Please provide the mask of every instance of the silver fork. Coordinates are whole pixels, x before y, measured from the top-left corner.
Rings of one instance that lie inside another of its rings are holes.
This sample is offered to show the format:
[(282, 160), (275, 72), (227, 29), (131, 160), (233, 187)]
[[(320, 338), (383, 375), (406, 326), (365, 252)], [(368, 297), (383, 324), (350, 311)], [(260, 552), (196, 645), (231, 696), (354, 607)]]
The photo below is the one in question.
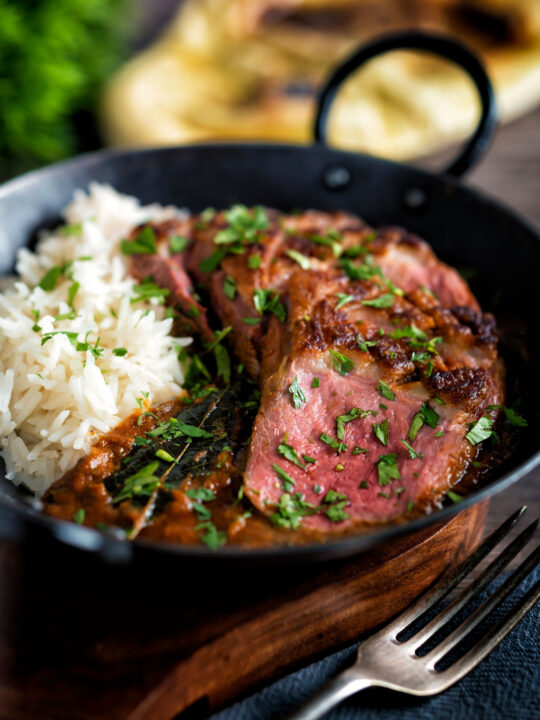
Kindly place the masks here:
[(417, 631), (413, 626), (442, 599), (450, 593), (512, 529), (527, 509), (523, 506), (486, 538), (473, 554), (457, 567), (446, 574), (431, 589), (393, 621), (360, 645), (355, 664), (340, 674), (298, 711), (289, 716), (289, 720), (316, 720), (346, 698), (368, 687), (382, 687), (418, 696), (426, 696), (436, 694), (446, 689), (465, 675), (493, 650), (540, 598), (540, 580), (526, 594), (461, 657), (448, 667), (439, 670), (438, 666), (448, 659), (449, 653), (521, 583), (540, 561), (540, 546), (536, 547), (495, 592), (478, 607), (455, 629), (430, 649), (425, 647), (444, 626), (471, 600), (477, 596), (528, 543), (539, 524), (538, 519), (526, 528), (451, 602)]

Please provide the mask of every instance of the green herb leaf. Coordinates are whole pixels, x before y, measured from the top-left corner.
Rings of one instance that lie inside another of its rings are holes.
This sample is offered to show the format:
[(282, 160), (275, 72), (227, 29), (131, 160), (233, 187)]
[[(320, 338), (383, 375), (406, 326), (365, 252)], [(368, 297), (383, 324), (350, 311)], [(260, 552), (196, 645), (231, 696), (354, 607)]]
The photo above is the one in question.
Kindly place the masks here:
[(362, 303), (366, 306), (378, 308), (390, 308), (394, 303), (394, 294), (384, 294), (372, 300), (363, 300)]
[(303, 517), (317, 513), (317, 508), (311, 504), (305, 502), (299, 492), (292, 495), (288, 493), (283, 493), (276, 508), (276, 512), (270, 516), (270, 520), (275, 524), (281, 527), (289, 528), (295, 530), (298, 528)]
[(166, 297), (170, 295), (170, 291), (168, 289), (160, 287), (150, 280), (146, 280), (139, 284), (134, 284), (133, 289), (135, 296), (130, 300), (131, 304), (143, 301), (149, 301), (154, 298), (156, 299), (159, 304), (163, 304)]
[(75, 523), (79, 524), (83, 524), (85, 517), (85, 511), (83, 508), (79, 508), (74, 514), (72, 519)]
[[(301, 461), (299, 456), (296, 450), (290, 445), (286, 443), (284, 438), (280, 445), (278, 447), (278, 453), (286, 459), (302, 469), (305, 469), (305, 465)], [(315, 462), (314, 460), (310, 459), (311, 462)]]
[(262, 257), (258, 254), (253, 254), (248, 257), (247, 265), (248, 264), (248, 269), (258, 269), (261, 265)]
[(126, 255), (139, 254), (154, 254), (157, 252), (156, 237), (155, 233), (151, 226), (147, 225), (139, 232), (135, 240), (123, 240), (121, 243), (121, 252)]
[(381, 455), (377, 462), (378, 480), (379, 486), (384, 486), (390, 483), (394, 479), (400, 479), (401, 475), (397, 463), (397, 454), (395, 453), (385, 455)]
[(289, 387), (289, 393), (291, 393), (292, 397), (293, 404), (295, 409), (299, 409), (308, 401), (303, 391), (299, 385), (297, 375)]
[(324, 246), (330, 247), (335, 258), (340, 256), (343, 250), (341, 244), (343, 237), (336, 229), (329, 229), (325, 236), (316, 234), (311, 236), (310, 239), (313, 243)]
[(283, 488), (286, 492), (290, 492), (296, 484), (295, 480), (284, 470), (276, 464), (272, 464), (272, 468), (276, 474), (283, 482)]
[(360, 446), (356, 445), (353, 449), (352, 452), (353, 455), (362, 454), (369, 452), (368, 449), (364, 448)]
[(368, 352), (368, 348), (371, 347), (378, 345), (378, 341), (362, 340), (360, 334), (358, 334), (356, 338), (356, 341), (360, 349), (364, 352)]
[(492, 430), (493, 421), (488, 416), (483, 416), (476, 422), (465, 436), (468, 441), (473, 445), (476, 445), (495, 435), (493, 428)]
[(161, 459), (165, 462), (174, 463), (175, 459), (171, 454), (166, 451), (162, 449), (158, 449), (155, 454), (157, 458)]
[(338, 454), (347, 450), (347, 445), (334, 439), (326, 433), (322, 432), (320, 436), (320, 440), (327, 444), (331, 448), (337, 450)]
[(38, 284), (39, 287), (45, 291), (50, 291), (54, 290), (60, 278), (63, 274), (64, 270), (64, 266), (52, 266), (46, 273), (42, 278)]
[(506, 419), (511, 425), (518, 427), (527, 427), (529, 422), (524, 418), (513, 409), (505, 406), (503, 409)]
[(388, 446), (388, 423), (389, 425), (388, 418), (379, 424), (372, 424), (373, 431), (376, 437), (383, 445)]
[(423, 343), (427, 340), (427, 336), (425, 332), (419, 329), (413, 325), (405, 326), (401, 328), (398, 328), (393, 332), (388, 335), (393, 339), (410, 338)]
[(176, 235), (172, 235), (169, 240), (169, 244), (170, 250), (173, 254), (181, 253), (187, 248), (190, 242), (190, 239), (182, 236)]
[(114, 348), (113, 351), (112, 351), (115, 356), (122, 357), (126, 355), (127, 353), (127, 349), (125, 348)]
[(312, 388), (316, 388), (320, 387), (320, 377), (314, 377), (312, 381), (311, 386)]
[(350, 516), (344, 509), (347, 503), (346, 501), (342, 501), (342, 502), (332, 505), (326, 510), (325, 514), (331, 522), (336, 523), (342, 522), (350, 518)]
[(225, 544), (227, 537), (225, 532), (219, 531), (215, 525), (212, 522), (208, 521), (207, 522), (203, 522), (194, 527), (196, 531), (205, 530), (204, 534), (200, 535), (200, 539), (203, 544), (207, 545), (208, 548), (212, 550), (216, 550)]
[(237, 282), (234, 278), (229, 275), (227, 275), (224, 280), (223, 286), (226, 297), (232, 300), (235, 298), (237, 290)]
[(396, 396), (392, 389), (383, 381), (379, 380), (378, 385), (378, 389), (381, 395), (385, 398), (392, 401), (395, 400)]
[(329, 350), (332, 360), (332, 365), (334, 369), (340, 373), (340, 375), (344, 376), (354, 368), (354, 363), (352, 360), (336, 350), (331, 349)]
[(419, 459), (423, 457), (423, 454), (414, 450), (412, 447), (406, 440), (402, 439), (401, 442), (407, 449), (412, 460), (413, 459)]
[(339, 440), (343, 440), (345, 435), (345, 424), (357, 418), (365, 418), (371, 415), (376, 416), (378, 411), (370, 410), (366, 411), (355, 407), (350, 410), (349, 413), (336, 417), (337, 430), (336, 435)]
[(311, 262), (309, 258), (305, 255), (297, 251), (292, 249), (286, 250), (286, 255), (297, 263), (303, 270), (307, 270), (311, 269)]
[(457, 493), (451, 490), (448, 490), (446, 494), (449, 499), (454, 503), (458, 503), (462, 501), (463, 497)]
[(353, 300), (354, 300), (354, 296), (350, 294), (341, 293), (337, 293), (338, 302), (335, 307), (335, 311), (339, 309), (349, 302)]
[(159, 484), (159, 478), (154, 474), (159, 465), (159, 461), (155, 461), (142, 468), (134, 474), (125, 479), (123, 487), (120, 491), (113, 499), (113, 503), (118, 503), (126, 499), (130, 500), (140, 496), (151, 496), (157, 488)]

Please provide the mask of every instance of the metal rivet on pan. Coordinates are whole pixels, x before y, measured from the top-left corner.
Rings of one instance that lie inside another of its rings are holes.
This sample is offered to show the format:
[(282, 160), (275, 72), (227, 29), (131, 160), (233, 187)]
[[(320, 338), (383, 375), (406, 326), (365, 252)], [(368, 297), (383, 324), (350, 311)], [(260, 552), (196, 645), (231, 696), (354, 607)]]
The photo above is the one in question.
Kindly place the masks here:
[(323, 181), (327, 188), (333, 190), (339, 190), (345, 187), (349, 184), (351, 179), (349, 172), (345, 167), (335, 166), (334, 167), (330, 167), (325, 170), (323, 176)]
[(427, 196), (425, 192), (421, 189), (416, 187), (412, 187), (405, 191), (403, 198), (403, 201), (406, 206), (407, 207), (412, 210), (417, 210), (421, 209), (426, 205), (427, 201)]

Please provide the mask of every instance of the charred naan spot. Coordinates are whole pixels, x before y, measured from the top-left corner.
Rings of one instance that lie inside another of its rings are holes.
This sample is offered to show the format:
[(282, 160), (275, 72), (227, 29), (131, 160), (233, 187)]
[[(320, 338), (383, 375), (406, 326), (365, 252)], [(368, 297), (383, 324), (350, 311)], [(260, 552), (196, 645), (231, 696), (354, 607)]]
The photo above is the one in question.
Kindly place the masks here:
[(471, 413), (475, 410), (486, 396), (489, 386), (488, 372), (480, 368), (461, 367), (450, 371), (436, 371), (425, 381), (433, 393), (449, 404), (454, 406), (461, 405)]
[(496, 324), (494, 316), (489, 313), (483, 313), (468, 306), (454, 306), (451, 309), (455, 317), (464, 325), (470, 328), (474, 335), (477, 343), (494, 346), (496, 345), (498, 341)]

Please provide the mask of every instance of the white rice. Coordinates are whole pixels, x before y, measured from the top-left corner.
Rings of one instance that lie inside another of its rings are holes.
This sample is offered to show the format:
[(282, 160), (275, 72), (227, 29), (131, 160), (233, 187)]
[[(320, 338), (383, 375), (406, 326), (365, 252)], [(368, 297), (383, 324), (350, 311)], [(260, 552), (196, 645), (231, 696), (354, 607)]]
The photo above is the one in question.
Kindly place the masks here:
[[(119, 194), (109, 186), (93, 184), (87, 194), (78, 190), (63, 216), (69, 225), (81, 224), (80, 231), (68, 236), (60, 231), (44, 234), (34, 252), (24, 249), (19, 251), (16, 267), (19, 276), (0, 280), (0, 455), (6, 463), (8, 478), (27, 487), (39, 495), (88, 452), (99, 435), (110, 430), (136, 409), (140, 402), (147, 407), (178, 395), (183, 379), (183, 366), (178, 362), (177, 349), (190, 343), (192, 339), (171, 337), (172, 319), (164, 319), (164, 307), (155, 300), (131, 303), (135, 281), (127, 272), (128, 260), (120, 251), (120, 242), (135, 225), (148, 220), (183, 215), (179, 210), (155, 205), (141, 207), (136, 199)], [(64, 272), (53, 291), (46, 291), (37, 286), (49, 268), (72, 263)], [(80, 283), (73, 302), (75, 319), (54, 319), (69, 312), (68, 293), (74, 282)], [(77, 350), (74, 343), (84, 341), (88, 332), (87, 342), (93, 347), (98, 339), (103, 352), (97, 356), (90, 350)], [(42, 345), (45, 334), (59, 331), (77, 333), (77, 338), (55, 333)], [(124, 356), (116, 356), (112, 351), (119, 348), (128, 350)]]

